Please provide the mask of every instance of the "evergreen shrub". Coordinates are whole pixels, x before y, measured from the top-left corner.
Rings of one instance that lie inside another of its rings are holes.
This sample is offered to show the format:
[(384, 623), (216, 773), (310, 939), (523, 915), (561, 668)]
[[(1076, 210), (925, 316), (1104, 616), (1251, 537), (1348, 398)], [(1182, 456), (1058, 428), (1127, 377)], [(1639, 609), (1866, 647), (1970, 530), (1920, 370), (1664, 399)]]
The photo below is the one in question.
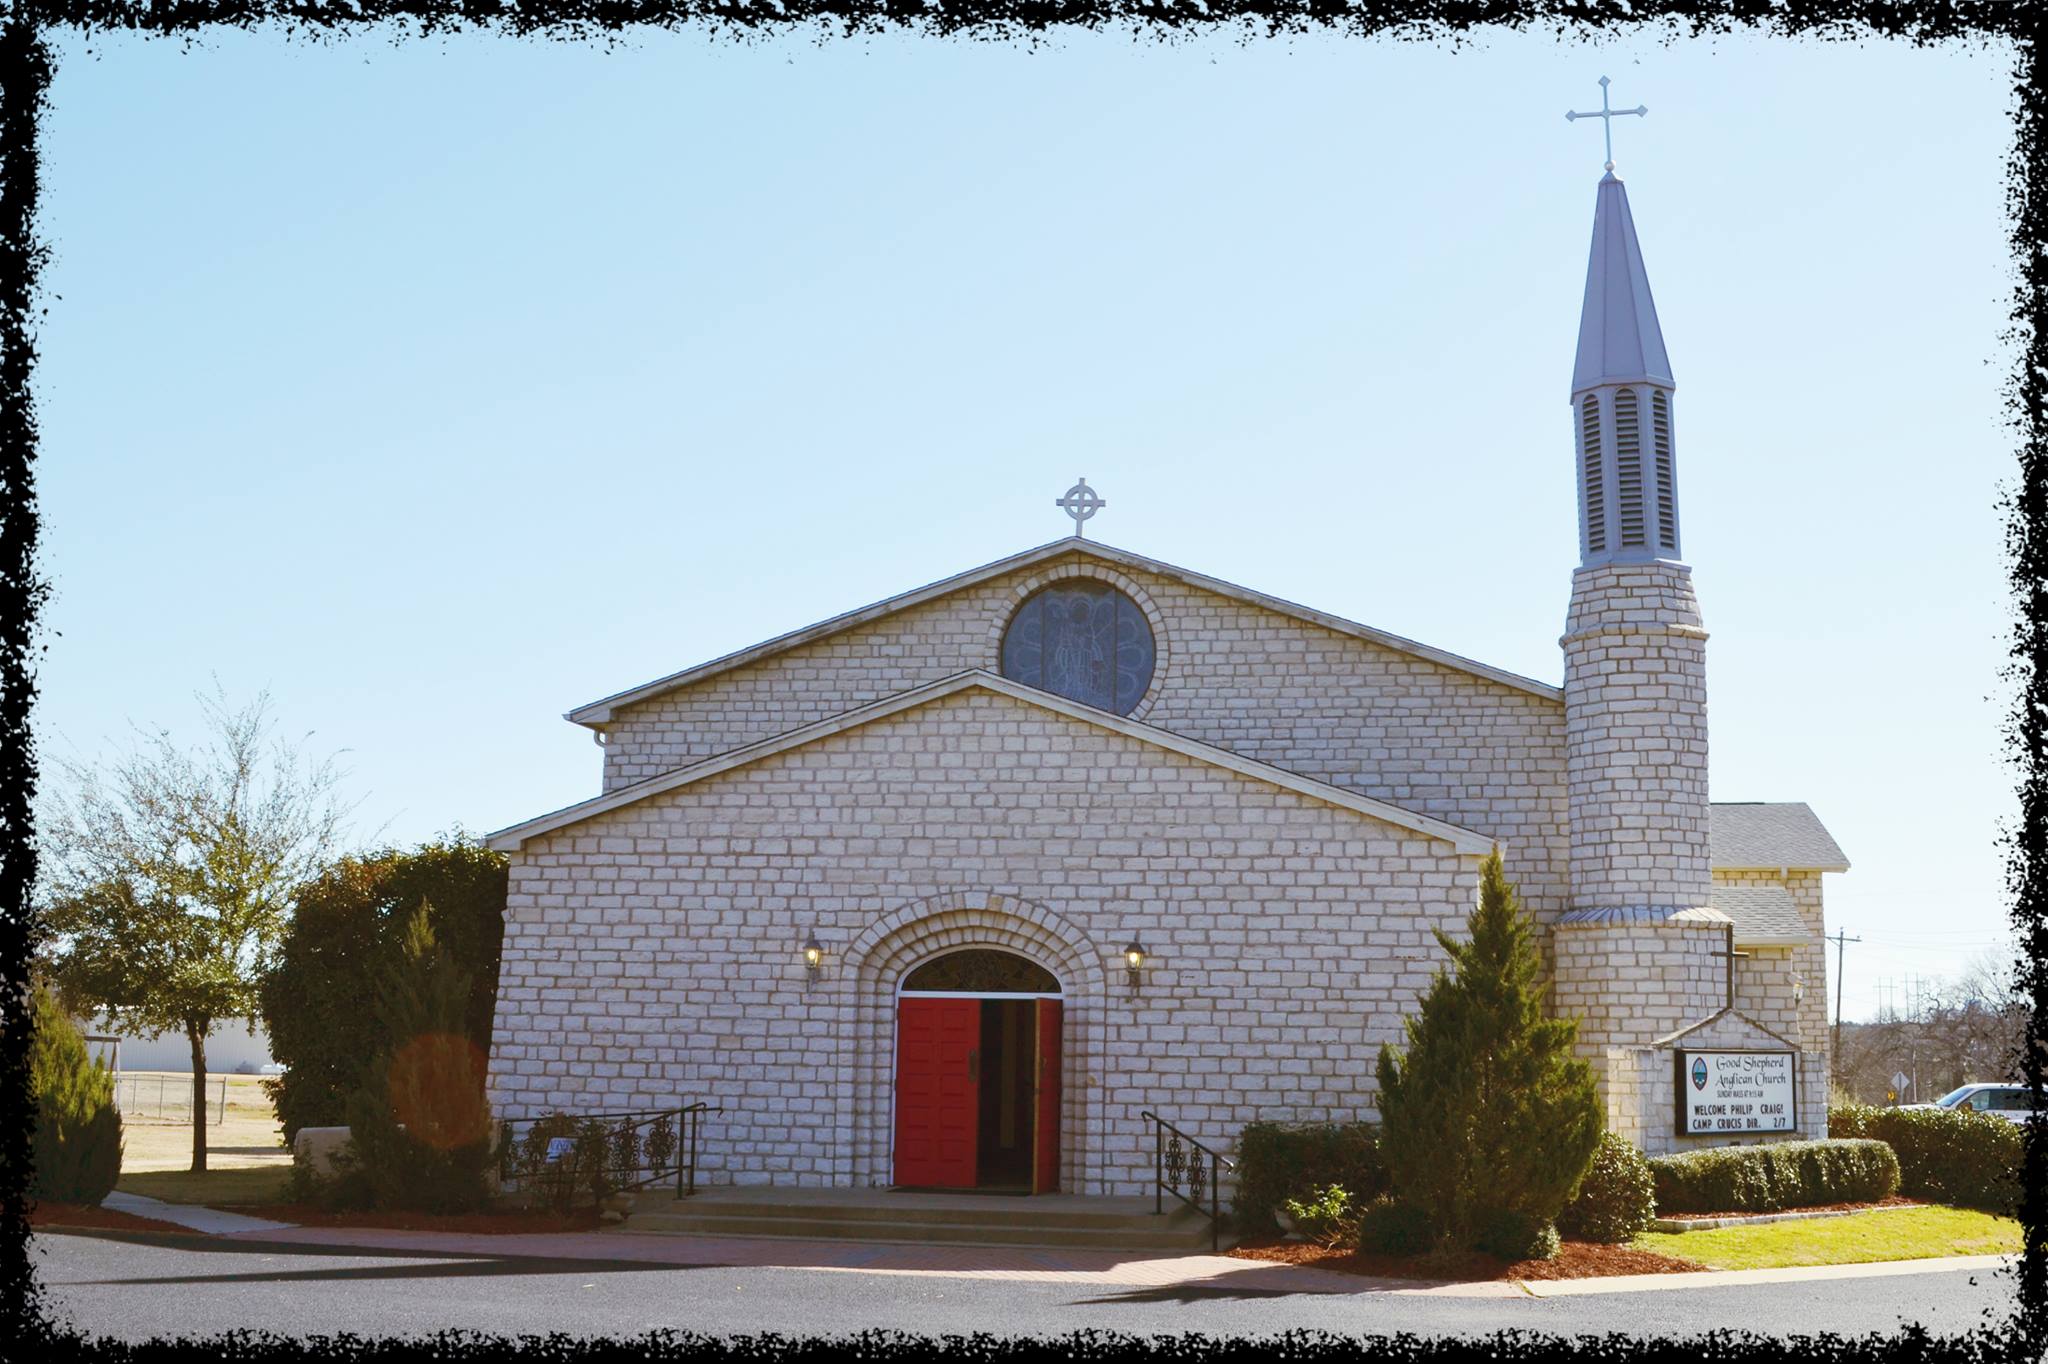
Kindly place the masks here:
[(1575, 1193), (1596, 1152), (1604, 1121), (1589, 1064), (1572, 1056), (1576, 1021), (1546, 1018), (1532, 923), (1505, 877), (1497, 848), (1482, 865), (1479, 903), (1470, 920), (1468, 942), (1436, 930), (1437, 941), (1453, 962), (1452, 974), (1438, 973), (1421, 1001), (1419, 1014), (1405, 1021), (1406, 1054), (1383, 1045), (1377, 1066), (1382, 1122), (1380, 1145), (1398, 1198), (1423, 1210), (1444, 1249), (1470, 1248), (1507, 1213), (1525, 1214), (1527, 1228), (1549, 1227)]
[(1247, 1125), (1240, 1134), (1233, 1210), (1239, 1230), (1251, 1234), (1275, 1231), (1273, 1213), (1291, 1199), (1309, 1199), (1318, 1190), (1337, 1184), (1360, 1205), (1377, 1198), (1389, 1189), (1389, 1174), (1379, 1152), (1377, 1127), (1365, 1122), (1290, 1124), (1257, 1122)]
[(1936, 1109), (1885, 1108), (1851, 1104), (1829, 1109), (1829, 1137), (1874, 1139), (1886, 1143), (1895, 1152), (1900, 1172), (1900, 1191), (1908, 1196), (2006, 1214), (2017, 1211), (2023, 1132), (2019, 1125), (1989, 1114)]
[(1474, 1247), (1508, 1261), (1554, 1258), (1560, 1246), (1559, 1234), (1553, 1224), (1520, 1209), (1494, 1209), (1481, 1216)]
[(294, 913), (273, 965), (262, 981), (258, 997), (274, 1058), (289, 1068), (264, 1081), (290, 1145), (301, 1127), (347, 1125), (349, 1096), (357, 1090), (363, 1060), (395, 1045), (375, 1005), (382, 981), (403, 955), (410, 918), (422, 903), (429, 903), (436, 946), (468, 975), (469, 990), (458, 1031), (486, 1054), (490, 1050), (508, 880), (506, 857), (451, 835), (410, 850), (392, 850), (342, 858), (296, 892)]
[(30, 1198), (42, 1201), (97, 1205), (113, 1190), (119, 1175), (122, 1153), (122, 1121), (113, 1101), (113, 1075), (92, 1057), (77, 1029), (47, 989), (38, 986), (31, 1001), (33, 1031), (29, 1051), (30, 1089), (37, 1107), (32, 1140), (33, 1170), (27, 1187)]
[(422, 902), (409, 918), (400, 956), (383, 970), (374, 1005), (379, 1030), (389, 1041), (361, 1070), (345, 1107), (350, 1133), (348, 1145), (335, 1159), (336, 1174), (326, 1180), (297, 1175), (299, 1191), (311, 1186), (324, 1205), (442, 1213), (474, 1211), (489, 1203), (496, 1152), (491, 1145), (489, 1109), (484, 1096), (485, 1058), (464, 1031), (464, 1014), (470, 994), (468, 971), (436, 945), (430, 907)]
[(1642, 1152), (1632, 1143), (1611, 1132), (1605, 1132), (1576, 1198), (1562, 1210), (1557, 1223), (1559, 1231), (1576, 1239), (1615, 1245), (1629, 1241), (1650, 1226), (1655, 1214), (1655, 1184), (1649, 1164)]
[(1389, 1196), (1384, 1196), (1365, 1207), (1359, 1219), (1358, 1248), (1365, 1253), (1392, 1255), (1417, 1255), (1431, 1250), (1436, 1241), (1435, 1231), (1422, 1209)]
[(1695, 1150), (1648, 1160), (1654, 1182), (1656, 1207), (1668, 1213), (1765, 1212), (1837, 1203), (1877, 1201), (1899, 1192), (1900, 1166), (1890, 1147), (1882, 1141), (1829, 1139)]

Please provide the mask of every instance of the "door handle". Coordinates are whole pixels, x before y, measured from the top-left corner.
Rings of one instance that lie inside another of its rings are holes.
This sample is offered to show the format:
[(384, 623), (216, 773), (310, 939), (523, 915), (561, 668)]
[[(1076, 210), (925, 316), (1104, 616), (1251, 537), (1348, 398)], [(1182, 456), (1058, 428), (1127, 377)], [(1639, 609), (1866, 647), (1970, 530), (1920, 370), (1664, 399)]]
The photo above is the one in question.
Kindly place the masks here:
[(978, 1061), (979, 1057), (978, 1048), (970, 1048), (967, 1055), (968, 1078), (972, 1081), (978, 1080)]

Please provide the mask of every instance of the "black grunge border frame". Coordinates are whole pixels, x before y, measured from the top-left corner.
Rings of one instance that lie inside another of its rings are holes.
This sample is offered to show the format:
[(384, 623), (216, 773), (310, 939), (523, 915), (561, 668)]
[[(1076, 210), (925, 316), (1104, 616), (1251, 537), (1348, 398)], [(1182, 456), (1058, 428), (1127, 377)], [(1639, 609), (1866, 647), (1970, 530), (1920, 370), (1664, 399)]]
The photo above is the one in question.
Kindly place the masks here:
[[(2018, 361), (2004, 396), (2018, 463), (2002, 500), (2012, 611), (2004, 732), (2016, 775), (2020, 818), (2002, 836), (2022, 989), (2032, 1003), (2023, 1076), (2040, 1105), (2048, 1047), (2048, 455), (2048, 170), (2042, 131), (2048, 108), (2047, 11), (2015, 0), (1302, 0), (490, 0), (0, 0), (0, 971), (0, 1215), (1, 1340), (46, 1359), (183, 1353), (175, 1344), (94, 1345), (45, 1319), (28, 1247), (25, 1188), (30, 1149), (25, 977), (39, 930), (29, 896), (36, 872), (34, 708), (40, 613), (49, 589), (40, 572), (33, 381), (47, 244), (37, 235), (40, 171), (38, 135), (54, 69), (48, 34), (137, 32), (173, 40), (223, 27), (315, 41), (384, 30), (396, 40), (473, 31), (513, 38), (610, 45), (649, 31), (693, 31), (728, 40), (805, 30), (825, 40), (902, 31), (933, 39), (1028, 42), (1069, 32), (1120, 31), (1159, 41), (1210, 31), (1252, 41), (1322, 30), (1357, 39), (1445, 42), (1470, 27), (1542, 31), (1579, 41), (1626, 24), (1678, 39), (1753, 30), (1786, 40), (2011, 43), (2015, 54), (2015, 144), (2008, 165), (2009, 231), (2015, 269), (2007, 339)], [(1688, 1342), (1503, 1334), (1490, 1340), (1434, 1341), (1407, 1336), (1363, 1341), (1299, 1334), (1259, 1342), (1078, 1333), (1057, 1347), (1070, 1360), (1137, 1354), (1309, 1358), (1449, 1359), (1477, 1351), (1503, 1361), (1553, 1356), (1824, 1359), (2033, 1358), (2048, 1328), (2048, 1128), (2035, 1122), (2025, 1142), (2021, 1215), (2026, 1245), (2014, 1318), (1947, 1345), (1916, 1331), (1890, 1337), (1773, 1340), (1723, 1332)], [(207, 1343), (216, 1360), (282, 1355), (481, 1357), (521, 1345), (552, 1358), (610, 1359), (651, 1356), (834, 1358), (848, 1344), (862, 1357), (1038, 1355), (1046, 1345), (982, 1335), (937, 1340), (878, 1333), (838, 1341), (660, 1335), (631, 1340), (497, 1339), (454, 1332), (405, 1344), (351, 1337), (300, 1342), (238, 1332)]]

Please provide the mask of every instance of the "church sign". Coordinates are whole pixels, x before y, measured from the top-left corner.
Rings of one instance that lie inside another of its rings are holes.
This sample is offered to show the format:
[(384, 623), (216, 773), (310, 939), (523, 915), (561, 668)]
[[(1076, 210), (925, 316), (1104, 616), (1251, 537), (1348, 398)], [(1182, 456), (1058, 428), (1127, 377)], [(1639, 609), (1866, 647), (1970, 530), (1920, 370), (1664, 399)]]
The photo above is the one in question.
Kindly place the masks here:
[(1680, 1050), (1675, 1051), (1676, 1132), (1686, 1137), (1794, 1131), (1796, 1127), (1796, 1053), (1790, 1050)]

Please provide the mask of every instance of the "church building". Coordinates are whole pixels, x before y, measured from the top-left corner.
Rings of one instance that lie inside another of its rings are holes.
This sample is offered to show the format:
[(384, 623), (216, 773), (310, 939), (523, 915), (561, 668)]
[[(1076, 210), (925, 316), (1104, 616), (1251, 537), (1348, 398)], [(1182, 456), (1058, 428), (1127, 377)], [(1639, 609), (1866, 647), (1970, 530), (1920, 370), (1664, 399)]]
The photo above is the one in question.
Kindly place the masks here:
[(1705, 627), (1681, 550), (1673, 379), (1622, 181), (1600, 180), (1570, 401), (1569, 474), (1578, 492), (1579, 535), (1556, 686), (1081, 536), (1100, 499), (1082, 482), (1063, 499), (1077, 533), (573, 709), (604, 750), (600, 794), (490, 836), (512, 864), (488, 1093), (500, 1118), (715, 1105), (702, 1127), (699, 1176), (710, 1183), (1148, 1193), (1159, 1118), (1225, 1152), (1248, 1122), (1376, 1118), (1375, 1060), (1446, 960), (1431, 930), (1462, 932), (1476, 903), (1479, 863), (1496, 845), (1539, 928), (1554, 1012), (1578, 1018), (1579, 1049), (1598, 1072), (1609, 1127), (1650, 1150), (1825, 1135), (1829, 1069), (1822, 877), (1848, 864), (1805, 804), (1709, 804)]

